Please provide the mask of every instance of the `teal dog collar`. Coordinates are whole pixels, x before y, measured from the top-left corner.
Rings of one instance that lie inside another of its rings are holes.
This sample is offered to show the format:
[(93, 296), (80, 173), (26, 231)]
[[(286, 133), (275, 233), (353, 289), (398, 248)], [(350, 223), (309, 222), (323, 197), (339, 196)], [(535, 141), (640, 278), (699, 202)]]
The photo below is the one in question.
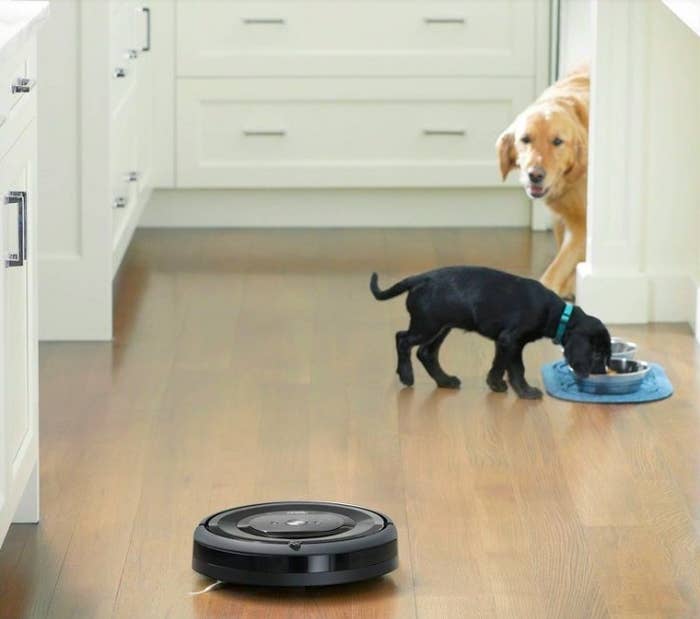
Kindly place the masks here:
[(571, 315), (574, 307), (572, 303), (566, 301), (565, 307), (560, 318), (559, 322), (554, 339), (553, 340), (554, 344), (560, 345), (568, 324)]

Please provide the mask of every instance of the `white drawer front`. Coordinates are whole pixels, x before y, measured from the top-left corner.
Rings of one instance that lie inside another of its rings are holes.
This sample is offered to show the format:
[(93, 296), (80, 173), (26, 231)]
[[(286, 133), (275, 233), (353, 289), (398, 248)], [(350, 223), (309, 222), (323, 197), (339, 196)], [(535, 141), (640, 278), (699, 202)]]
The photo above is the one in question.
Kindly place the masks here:
[(444, 1), (350, 0), (321, 1), (234, 2), (197, 0), (178, 2), (177, 71), (179, 76), (378, 75), (416, 75), (526, 76), (534, 73), (535, 0)]
[(4, 155), (7, 150), (17, 139), (19, 135), (35, 116), (37, 66), (34, 48), (31, 44), (15, 57), (0, 66), (0, 156)]
[(178, 85), (178, 187), (288, 187), (501, 186), (494, 146), (497, 136), (517, 112), (533, 97), (533, 85), (530, 79), (397, 79), (381, 81), (367, 79), (303, 80), (234, 80), (180, 79)]

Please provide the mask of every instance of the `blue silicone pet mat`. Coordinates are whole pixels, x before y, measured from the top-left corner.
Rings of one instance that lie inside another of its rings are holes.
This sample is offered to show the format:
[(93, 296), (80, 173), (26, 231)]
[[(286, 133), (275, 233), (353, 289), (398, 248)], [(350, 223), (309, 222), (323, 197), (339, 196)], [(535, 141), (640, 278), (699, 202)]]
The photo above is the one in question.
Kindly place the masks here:
[(556, 398), (569, 401), (605, 404), (640, 403), (665, 399), (673, 394), (673, 386), (660, 365), (652, 363), (648, 374), (637, 391), (625, 395), (607, 394), (591, 394), (579, 391), (578, 387), (572, 374), (564, 360), (542, 365), (542, 376), (545, 388), (548, 394)]

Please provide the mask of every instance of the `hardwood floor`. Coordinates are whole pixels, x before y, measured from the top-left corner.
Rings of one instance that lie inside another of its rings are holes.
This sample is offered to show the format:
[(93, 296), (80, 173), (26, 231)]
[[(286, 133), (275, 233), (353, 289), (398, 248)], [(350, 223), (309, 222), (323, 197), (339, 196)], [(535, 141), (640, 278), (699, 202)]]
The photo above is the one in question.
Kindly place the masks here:
[[(461, 392), (437, 390), (417, 363), (415, 389), (401, 389), (394, 375), (393, 333), (407, 323), (402, 300), (378, 304), (368, 293), (369, 273), (378, 269), (384, 284), (402, 275), (444, 264), (482, 263), (524, 274), (540, 273), (553, 253), (550, 237), (518, 230), (358, 231), (139, 231), (118, 280), (114, 343), (58, 343), (41, 345), (41, 450), (42, 522), (38, 527), (14, 525), (0, 553), (0, 617), (196, 617), (376, 618), (549, 617), (700, 617), (700, 377), (697, 348), (687, 325), (615, 328), (613, 332), (637, 340), (642, 356), (664, 364), (677, 390), (669, 401), (637, 406), (576, 405), (548, 398), (536, 403), (489, 392), (484, 382), (493, 344), (474, 335), (453, 334), (444, 345), (443, 365), (464, 379)], [(188, 594), (210, 584), (189, 568), (193, 527), (206, 514), (232, 505), (287, 498), (317, 498), (363, 504), (390, 513), (399, 528), (401, 569), (379, 581), (315, 591), (286, 591), (229, 587), (191, 598)], [(527, 348), (526, 365), (530, 381), (540, 385), (539, 364), (558, 357), (558, 349), (544, 340)]]

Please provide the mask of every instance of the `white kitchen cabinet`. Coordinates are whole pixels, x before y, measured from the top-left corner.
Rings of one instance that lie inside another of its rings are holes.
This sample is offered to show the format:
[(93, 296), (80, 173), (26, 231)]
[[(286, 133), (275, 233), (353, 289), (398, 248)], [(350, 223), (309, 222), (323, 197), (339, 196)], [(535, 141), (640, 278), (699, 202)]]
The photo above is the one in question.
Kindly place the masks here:
[[(111, 339), (112, 330), (112, 282), (138, 221), (153, 226), (300, 225), (529, 225), (531, 205), (513, 177), (502, 184), (493, 145), (499, 133), (548, 82), (549, 4), (538, 0), (147, 0), (64, 0), (56, 3), (52, 22), (40, 44), (42, 71), (52, 76), (40, 99), (41, 142), (39, 163), (45, 195), (54, 202), (41, 227), (40, 336), (44, 339)], [(154, 186), (160, 190), (140, 218)]]
[(66, 0), (53, 4), (52, 18), (40, 41), (40, 61), (44, 73), (52, 76), (40, 97), (40, 117), (43, 128), (39, 161), (43, 195), (51, 198), (52, 208), (42, 222), (40, 245), (40, 334), (42, 339), (106, 340), (112, 336), (112, 280), (118, 270), (153, 184), (153, 89), (154, 70), (151, 58), (151, 5), (133, 0)]
[[(0, 429), (3, 449), (2, 478), (3, 489), (0, 493), (0, 539), (4, 537), (11, 520), (38, 521), (38, 496), (31, 512), (15, 516), (21, 498), (38, 463), (38, 411), (36, 307), (36, 267), (35, 234), (37, 219), (36, 180), (36, 123), (32, 121), (9, 152), (0, 161), (0, 196), (3, 200), (0, 223), (4, 264), (0, 284), (2, 299), (2, 349), (1, 372), (3, 424)], [(28, 492), (37, 492), (33, 487)]]
[(476, 188), (503, 189), (494, 153), (495, 138), (538, 93), (543, 57), (537, 33), (545, 36), (543, 3), (534, 0), (506, 1), (426, 0), (327, 1), (180, 1), (175, 2), (176, 160), (173, 187), (186, 189), (201, 188)]
[(38, 457), (39, 428), (38, 423), (37, 252), (37, 231), (39, 203), (37, 196), (37, 119), (36, 94), (37, 74), (35, 30), (46, 14), (48, 2), (18, 2), (11, 8), (0, 5), (0, 14), (4, 28), (0, 38), (0, 190), (0, 337), (0, 544), (4, 538), (11, 522), (37, 522), (39, 517)]

